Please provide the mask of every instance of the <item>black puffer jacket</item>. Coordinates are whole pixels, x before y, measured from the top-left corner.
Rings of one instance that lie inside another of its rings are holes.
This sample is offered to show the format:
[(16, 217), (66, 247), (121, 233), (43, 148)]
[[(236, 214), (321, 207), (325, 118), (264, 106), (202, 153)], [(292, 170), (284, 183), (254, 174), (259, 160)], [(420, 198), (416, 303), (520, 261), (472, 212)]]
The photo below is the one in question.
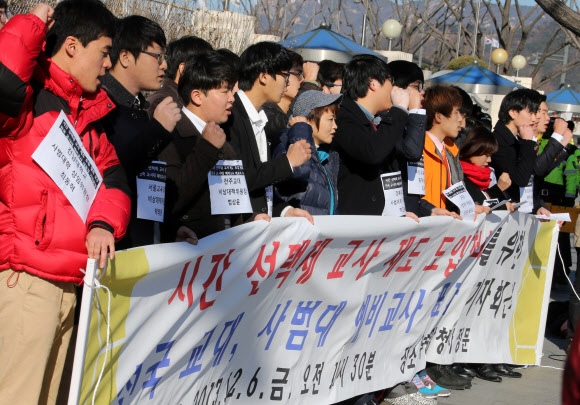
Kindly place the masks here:
[[(313, 153), (310, 159), (304, 164), (294, 169), (293, 177), (276, 186), (277, 192), (280, 197), (294, 207), (304, 209), (313, 215), (337, 215), (338, 193), (337, 183), (339, 167), (339, 155), (333, 151), (328, 153), (324, 150), (324, 146), (320, 146), (317, 153)], [(306, 123), (300, 122), (282, 132), (279, 145), (274, 152), (274, 158), (286, 153), (290, 145), (303, 139), (307, 141), (310, 145), (314, 145), (311, 126)]]

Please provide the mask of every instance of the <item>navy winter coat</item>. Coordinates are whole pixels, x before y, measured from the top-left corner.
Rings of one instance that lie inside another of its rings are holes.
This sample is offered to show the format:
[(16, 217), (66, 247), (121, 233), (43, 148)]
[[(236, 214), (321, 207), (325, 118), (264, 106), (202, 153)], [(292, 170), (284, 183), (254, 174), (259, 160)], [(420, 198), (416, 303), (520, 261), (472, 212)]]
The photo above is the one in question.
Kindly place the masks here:
[[(294, 207), (305, 209), (312, 215), (322, 215), (337, 214), (338, 196), (337, 184), (339, 165), (339, 155), (333, 151), (326, 153), (323, 145), (318, 153), (313, 153), (310, 159), (304, 164), (294, 169), (293, 177), (277, 185), (276, 189), (280, 197)], [(279, 145), (274, 152), (274, 158), (286, 153), (289, 146), (294, 143), (303, 139), (307, 141), (314, 151), (315, 147), (310, 124), (299, 122), (282, 132)], [(331, 214), (331, 205), (334, 210)]]

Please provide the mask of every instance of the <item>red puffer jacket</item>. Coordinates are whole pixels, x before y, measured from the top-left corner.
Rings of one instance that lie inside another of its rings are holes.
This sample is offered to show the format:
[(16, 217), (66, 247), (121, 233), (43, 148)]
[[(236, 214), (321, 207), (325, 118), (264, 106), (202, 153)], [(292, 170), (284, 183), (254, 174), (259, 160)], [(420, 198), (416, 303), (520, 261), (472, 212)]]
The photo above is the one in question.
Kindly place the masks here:
[[(12, 18), (0, 32), (0, 271), (8, 269), (23, 270), (47, 279), (68, 282), (81, 282), (87, 258), (85, 243), (87, 231), (96, 225), (111, 231), (118, 241), (124, 235), (130, 214), (130, 202), (125, 176), (112, 146), (97, 124), (91, 125), (115, 107), (104, 91), (93, 94), (84, 93), (76, 80), (40, 53), (47, 29), (39, 18), (31, 14)], [(53, 180), (35, 163), (31, 157), (56, 120), (61, 110), (65, 111), (104, 179), (90, 210), (85, 224)]]

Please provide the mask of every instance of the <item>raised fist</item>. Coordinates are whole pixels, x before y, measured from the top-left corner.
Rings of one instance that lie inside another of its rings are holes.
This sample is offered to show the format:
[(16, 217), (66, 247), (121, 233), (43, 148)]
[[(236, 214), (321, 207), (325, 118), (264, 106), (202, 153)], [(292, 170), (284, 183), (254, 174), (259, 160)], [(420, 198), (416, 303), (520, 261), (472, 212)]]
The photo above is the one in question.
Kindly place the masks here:
[(220, 126), (214, 122), (209, 122), (205, 127), (202, 133), (202, 137), (209, 142), (218, 149), (222, 148), (226, 141), (226, 134)]
[(287, 153), (287, 157), (290, 163), (293, 168), (300, 166), (310, 159), (311, 155), (311, 148), (310, 144), (305, 141), (307, 140), (301, 140), (289, 146)]
[(168, 132), (172, 132), (177, 124), (181, 117), (181, 113), (179, 108), (175, 102), (173, 101), (172, 97), (167, 97), (161, 101), (155, 109), (153, 116)]

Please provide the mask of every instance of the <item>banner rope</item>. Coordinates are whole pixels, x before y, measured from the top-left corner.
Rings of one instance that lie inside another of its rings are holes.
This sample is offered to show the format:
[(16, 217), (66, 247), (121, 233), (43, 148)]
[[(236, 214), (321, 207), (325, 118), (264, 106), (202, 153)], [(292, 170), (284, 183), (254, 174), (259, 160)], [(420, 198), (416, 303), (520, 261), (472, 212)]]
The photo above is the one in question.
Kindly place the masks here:
[[(100, 372), (97, 382), (94, 389), (92, 400), (92, 405), (96, 404), (95, 403), (96, 395), (103, 376), (110, 347), (110, 326), (111, 294), (110, 289), (106, 286), (100, 283), (100, 278), (104, 275), (106, 267), (99, 278), (95, 277), (93, 285), (89, 284), (86, 279), (86, 273), (81, 269), (82, 272), (85, 273), (85, 278), (84, 283), (90, 288), (96, 291), (102, 288), (106, 291), (107, 295), (107, 317), (105, 321), (107, 328), (106, 340), (105, 349), (105, 356), (103, 361), (103, 365)], [(99, 306), (99, 301), (97, 296), (97, 306)]]

